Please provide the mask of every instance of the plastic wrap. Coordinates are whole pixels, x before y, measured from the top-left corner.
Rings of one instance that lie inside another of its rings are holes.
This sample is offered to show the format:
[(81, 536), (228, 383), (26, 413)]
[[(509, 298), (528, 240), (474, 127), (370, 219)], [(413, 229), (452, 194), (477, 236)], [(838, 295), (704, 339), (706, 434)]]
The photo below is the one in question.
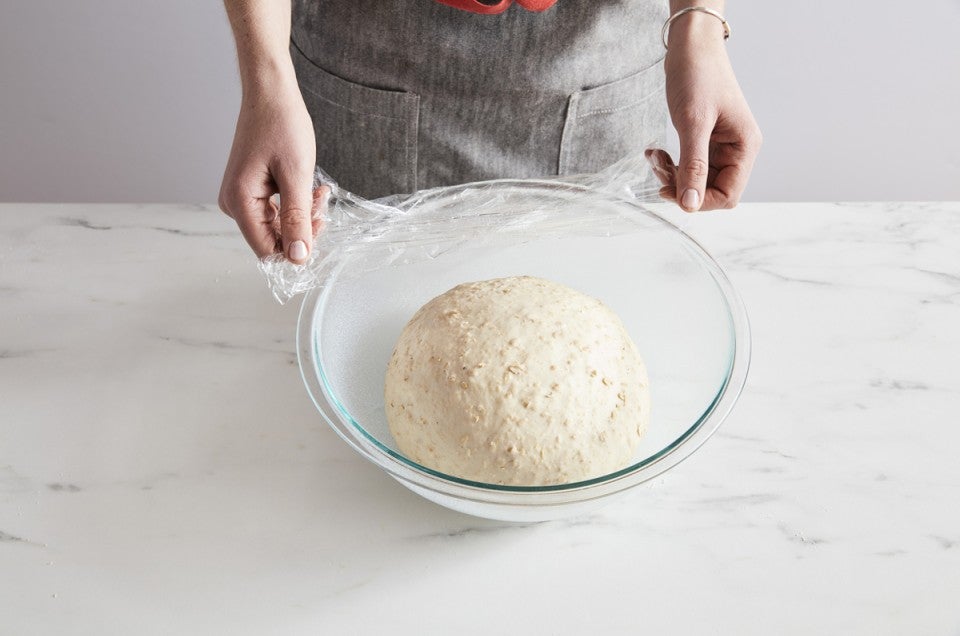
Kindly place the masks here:
[[(464, 244), (504, 246), (520, 244), (533, 240), (574, 234), (609, 235), (636, 231), (639, 227), (622, 212), (610, 212), (608, 206), (594, 208), (591, 203), (612, 196), (642, 202), (658, 201), (660, 185), (643, 154), (624, 158), (599, 173), (553, 177), (532, 180), (496, 180), (426, 190), (369, 201), (342, 188), (318, 169), (315, 185), (329, 188), (328, 204), (321, 206), (322, 226), (306, 264), (295, 265), (279, 254), (260, 260), (260, 266), (276, 299), (281, 303), (323, 284), (335, 269), (341, 268), (338, 277), (372, 269), (433, 258)], [(550, 199), (522, 195), (524, 185), (549, 183), (553, 186)], [(349, 262), (347, 271), (340, 267)]]

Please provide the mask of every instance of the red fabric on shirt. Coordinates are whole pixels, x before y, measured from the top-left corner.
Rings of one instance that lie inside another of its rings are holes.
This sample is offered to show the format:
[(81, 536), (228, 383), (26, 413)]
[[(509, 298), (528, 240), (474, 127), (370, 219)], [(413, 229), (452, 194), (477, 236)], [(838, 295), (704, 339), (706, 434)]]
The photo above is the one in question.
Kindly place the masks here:
[[(436, 0), (443, 4), (464, 10), (480, 14), (492, 15), (502, 13), (512, 4), (513, 0), (500, 0), (494, 4), (486, 4), (477, 0)], [(519, 5), (528, 11), (541, 12), (547, 10), (555, 4), (556, 0), (515, 0)]]
[(556, 0), (516, 0), (525, 10), (536, 12), (541, 12), (547, 10), (555, 4)]

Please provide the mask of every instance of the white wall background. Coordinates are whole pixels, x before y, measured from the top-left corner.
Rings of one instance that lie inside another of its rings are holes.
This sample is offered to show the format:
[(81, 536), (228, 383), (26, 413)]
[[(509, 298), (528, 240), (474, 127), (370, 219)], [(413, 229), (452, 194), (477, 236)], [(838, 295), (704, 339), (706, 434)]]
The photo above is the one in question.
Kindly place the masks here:
[[(232, 42), (221, 4), (213, 0), (0, 0), (0, 201), (101, 202), (215, 202), (240, 97)], [(745, 200), (960, 200), (960, 0), (931, 0), (921, 3), (857, 0), (728, 0), (727, 14), (734, 31), (728, 47), (744, 89), (765, 134), (765, 145)]]

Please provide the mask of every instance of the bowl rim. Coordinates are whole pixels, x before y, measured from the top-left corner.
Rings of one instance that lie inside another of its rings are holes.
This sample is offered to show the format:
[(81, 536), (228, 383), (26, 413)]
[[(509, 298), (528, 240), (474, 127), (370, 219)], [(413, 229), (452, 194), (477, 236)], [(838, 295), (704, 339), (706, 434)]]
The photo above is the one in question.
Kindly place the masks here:
[[(652, 455), (615, 472), (580, 482), (545, 486), (511, 486), (478, 482), (455, 477), (423, 466), (383, 445), (346, 411), (327, 389), (316, 334), (317, 314), (332, 285), (319, 285), (305, 294), (299, 313), (297, 333), (297, 354), (302, 378), (313, 403), (331, 428), (358, 453), (400, 481), (444, 495), (477, 503), (511, 506), (554, 506), (567, 503), (584, 502), (618, 493), (654, 478), (685, 460), (709, 439), (732, 410), (744, 387), (750, 366), (751, 342), (749, 321), (743, 301), (723, 269), (702, 245), (676, 225), (635, 200), (604, 192), (591, 191), (591, 195), (607, 196), (613, 203), (632, 206), (641, 214), (677, 233), (701, 260), (717, 286), (728, 308), (731, 333), (734, 343), (725, 378), (713, 400), (694, 423), (669, 444)], [(584, 185), (556, 180), (502, 179), (483, 183), (484, 186), (502, 187), (506, 186), (590, 189)], [(437, 197), (446, 197), (468, 188), (477, 188), (476, 183), (439, 189), (418, 200), (418, 205)], [(327, 274), (326, 281), (335, 280), (345, 263), (341, 263)]]

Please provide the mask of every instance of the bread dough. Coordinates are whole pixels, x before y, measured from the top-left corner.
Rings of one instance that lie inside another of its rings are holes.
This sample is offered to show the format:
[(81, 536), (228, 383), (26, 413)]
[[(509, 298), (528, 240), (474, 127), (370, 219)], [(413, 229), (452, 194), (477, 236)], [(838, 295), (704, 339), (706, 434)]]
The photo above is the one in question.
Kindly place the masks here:
[(402, 453), (423, 466), (464, 479), (502, 485), (550, 485), (581, 481), (613, 472), (629, 465), (650, 417), (647, 369), (619, 318), (601, 302), (562, 285), (539, 278), (521, 276), (461, 284), (425, 304), (405, 326), (386, 369), (385, 404), (388, 425)]

